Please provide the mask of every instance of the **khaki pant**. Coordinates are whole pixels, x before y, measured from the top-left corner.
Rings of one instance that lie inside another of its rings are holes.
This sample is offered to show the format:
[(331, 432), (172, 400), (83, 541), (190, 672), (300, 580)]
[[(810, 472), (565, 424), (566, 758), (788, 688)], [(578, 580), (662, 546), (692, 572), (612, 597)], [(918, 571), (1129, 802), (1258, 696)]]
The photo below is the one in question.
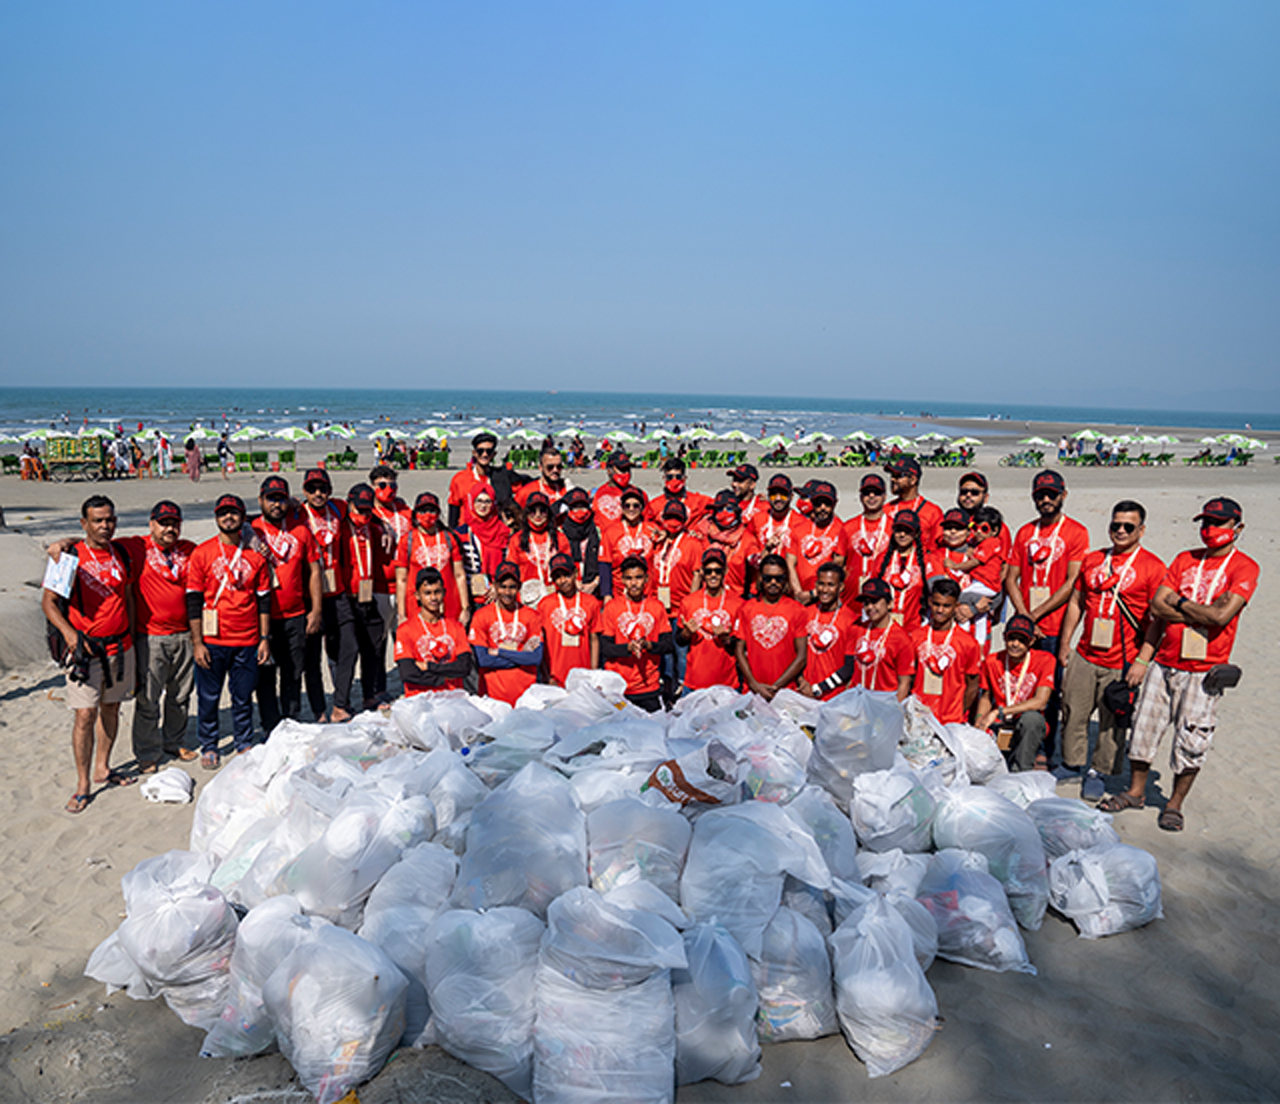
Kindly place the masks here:
[(1114, 716), (1103, 702), (1103, 690), (1110, 683), (1121, 677), (1121, 670), (1102, 667), (1087, 660), (1073, 650), (1066, 667), (1062, 687), (1062, 752), (1064, 765), (1075, 768), (1084, 768), (1088, 755), (1088, 726), (1091, 715), (1097, 710), (1099, 722), (1098, 741), (1092, 763), (1093, 769), (1106, 774), (1120, 774), (1124, 764), (1124, 742), (1118, 738)]
[(105, 704), (119, 704), (132, 696), (135, 679), (135, 647), (130, 647), (124, 653), (122, 659), (122, 669), (117, 666), (117, 656), (108, 656), (113, 684), (106, 688), (101, 659), (94, 658), (90, 661), (88, 681), (83, 683), (73, 682), (68, 676), (65, 681), (65, 696), (68, 709), (95, 709)]
[[(142, 676), (137, 693), (132, 728), (132, 748), (138, 762), (153, 762), (160, 759), (163, 753), (175, 754), (184, 745), (189, 711), (189, 703), (194, 684), (193, 642), (189, 632), (166, 635), (139, 635), (136, 640), (138, 663)], [(163, 698), (163, 725), (160, 719)]]

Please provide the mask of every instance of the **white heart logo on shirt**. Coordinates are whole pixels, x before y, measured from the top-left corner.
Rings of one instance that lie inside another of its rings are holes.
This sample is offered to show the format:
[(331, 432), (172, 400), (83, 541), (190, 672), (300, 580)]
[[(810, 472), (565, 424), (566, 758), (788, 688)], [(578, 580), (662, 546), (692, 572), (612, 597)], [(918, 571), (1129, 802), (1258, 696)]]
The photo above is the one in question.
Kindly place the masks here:
[(782, 642), (788, 634), (790, 626), (787, 618), (783, 616), (766, 616), (757, 614), (751, 618), (751, 628), (752, 634), (756, 641), (767, 649), (772, 649)]
[(811, 639), (820, 650), (825, 650), (835, 643), (838, 634), (832, 626), (828, 625), (822, 625), (815, 633), (811, 634)]
[(621, 614), (618, 618), (617, 624), (619, 633), (626, 639), (630, 641), (639, 640), (647, 637), (654, 625), (653, 615), (647, 611), (633, 613), (628, 611)]

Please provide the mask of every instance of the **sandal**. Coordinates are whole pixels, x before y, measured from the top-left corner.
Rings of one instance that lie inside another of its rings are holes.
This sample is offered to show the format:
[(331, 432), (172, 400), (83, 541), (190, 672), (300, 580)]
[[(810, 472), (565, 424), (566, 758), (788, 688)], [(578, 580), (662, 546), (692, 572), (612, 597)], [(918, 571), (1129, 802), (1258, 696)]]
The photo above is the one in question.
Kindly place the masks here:
[(221, 764), (221, 760), (218, 752), (212, 751), (201, 754), (201, 767), (205, 770), (211, 771), (219, 769)]
[(94, 779), (95, 784), (106, 787), (125, 787), (137, 783), (137, 777), (116, 769), (110, 769), (105, 779)]
[(1141, 809), (1145, 807), (1145, 797), (1136, 798), (1127, 792), (1109, 795), (1097, 804), (1097, 810), (1107, 813), (1116, 813), (1129, 809)]
[(180, 747), (174, 751), (167, 753), (184, 762), (190, 762), (199, 758), (199, 752), (185, 747)]
[(91, 795), (86, 793), (76, 793), (71, 796), (64, 809), (69, 813), (76, 814), (83, 812), (87, 807), (91, 800)]
[(138, 775), (147, 775), (155, 773), (158, 769), (160, 764), (160, 760), (143, 760), (138, 762), (137, 771)]
[(1166, 808), (1158, 815), (1158, 827), (1166, 831), (1175, 832), (1184, 830), (1184, 818), (1179, 810)]

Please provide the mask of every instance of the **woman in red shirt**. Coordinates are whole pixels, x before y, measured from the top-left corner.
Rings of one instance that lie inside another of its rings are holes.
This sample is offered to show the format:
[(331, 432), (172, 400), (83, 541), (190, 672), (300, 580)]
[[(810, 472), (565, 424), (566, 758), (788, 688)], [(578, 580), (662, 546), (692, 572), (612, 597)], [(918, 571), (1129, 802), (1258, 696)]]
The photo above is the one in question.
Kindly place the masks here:
[(903, 509), (894, 514), (889, 547), (879, 565), (875, 576), (886, 581), (892, 590), (891, 619), (910, 632), (922, 623), (927, 613), (926, 591), (927, 569), (919, 519), (913, 510)]

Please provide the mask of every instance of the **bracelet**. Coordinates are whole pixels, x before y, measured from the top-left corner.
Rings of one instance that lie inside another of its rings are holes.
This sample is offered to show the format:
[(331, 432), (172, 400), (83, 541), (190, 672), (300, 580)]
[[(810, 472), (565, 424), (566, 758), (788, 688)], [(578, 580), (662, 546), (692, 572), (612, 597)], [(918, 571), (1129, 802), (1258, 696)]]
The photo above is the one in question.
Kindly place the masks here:
[(1181, 612), (1187, 600), (1186, 596), (1180, 595), (1174, 604), (1174, 608), (1178, 611)]

